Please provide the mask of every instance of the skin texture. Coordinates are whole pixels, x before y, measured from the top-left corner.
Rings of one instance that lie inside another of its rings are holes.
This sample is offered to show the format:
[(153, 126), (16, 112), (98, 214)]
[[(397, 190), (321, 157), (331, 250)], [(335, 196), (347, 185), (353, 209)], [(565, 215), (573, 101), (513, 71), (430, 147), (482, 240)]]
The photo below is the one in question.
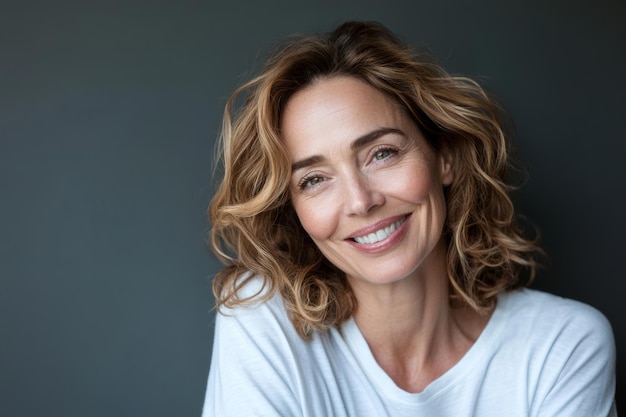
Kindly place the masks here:
[[(333, 264), (346, 273), (359, 305), (354, 317), (379, 364), (401, 388), (411, 392), (418, 392), (456, 363), (471, 346), (486, 324), (487, 319), (466, 308), (451, 309), (448, 302), (448, 281), (446, 269), (446, 245), (441, 236), (446, 214), (444, 187), (453, 181), (452, 166), (445, 153), (436, 154), (410, 117), (386, 95), (360, 80), (346, 76), (337, 76), (318, 81), (293, 95), (285, 107), (281, 127), (282, 137), (292, 162), (293, 170), (290, 189), (292, 202), (301, 224), (322, 252)], [(372, 234), (382, 229), (374, 240)]]

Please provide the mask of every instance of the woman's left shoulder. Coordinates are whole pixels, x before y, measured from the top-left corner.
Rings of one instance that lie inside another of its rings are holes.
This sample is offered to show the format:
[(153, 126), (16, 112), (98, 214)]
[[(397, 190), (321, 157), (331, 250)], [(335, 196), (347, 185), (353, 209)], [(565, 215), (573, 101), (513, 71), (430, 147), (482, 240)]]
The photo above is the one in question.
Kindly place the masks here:
[(523, 381), (529, 393), (529, 415), (572, 416), (616, 416), (614, 401), (615, 383), (615, 343), (610, 323), (599, 310), (585, 303), (532, 289), (519, 289), (499, 295), (495, 316), (499, 317), (504, 326), (497, 352), (504, 360), (499, 362), (509, 378), (517, 372), (518, 380)]
[(531, 325), (536, 330), (542, 333), (552, 334), (556, 336), (580, 339), (589, 338), (601, 344), (608, 341), (613, 342), (613, 333), (610, 323), (603, 313), (596, 308), (586, 303), (537, 290), (525, 288), (502, 294), (497, 301), (508, 311), (509, 318), (517, 322), (521, 325), (525, 323)]

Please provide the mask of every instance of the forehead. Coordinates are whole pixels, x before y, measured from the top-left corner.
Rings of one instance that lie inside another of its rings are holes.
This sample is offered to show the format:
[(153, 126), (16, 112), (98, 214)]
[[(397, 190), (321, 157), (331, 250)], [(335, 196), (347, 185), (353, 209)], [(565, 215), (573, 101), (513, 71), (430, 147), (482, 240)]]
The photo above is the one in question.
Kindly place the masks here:
[(282, 137), (289, 152), (294, 157), (304, 156), (299, 154), (312, 152), (321, 145), (338, 145), (355, 139), (376, 129), (387, 128), (409, 128), (412, 123), (405, 113), (390, 97), (363, 81), (351, 76), (338, 76), (318, 81), (295, 93), (288, 101), (283, 113), (281, 124)]

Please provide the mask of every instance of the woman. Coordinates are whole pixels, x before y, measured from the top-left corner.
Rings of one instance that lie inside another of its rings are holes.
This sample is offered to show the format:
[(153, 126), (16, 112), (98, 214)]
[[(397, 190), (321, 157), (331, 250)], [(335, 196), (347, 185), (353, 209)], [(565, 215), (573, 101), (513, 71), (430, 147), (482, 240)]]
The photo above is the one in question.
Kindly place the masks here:
[[(210, 208), (213, 247), (227, 265), (215, 278), (214, 291), (219, 311), (204, 416), (614, 416), (614, 346), (610, 326), (600, 312), (580, 303), (528, 289), (535, 272), (536, 243), (524, 237), (516, 223), (506, 178), (509, 155), (497, 107), (473, 80), (451, 76), (426, 57), (415, 54), (380, 24), (349, 22), (330, 33), (291, 41), (269, 60), (260, 75), (237, 90), (227, 106), (222, 137), (224, 178)], [(235, 97), (247, 91), (246, 103), (232, 116)]]

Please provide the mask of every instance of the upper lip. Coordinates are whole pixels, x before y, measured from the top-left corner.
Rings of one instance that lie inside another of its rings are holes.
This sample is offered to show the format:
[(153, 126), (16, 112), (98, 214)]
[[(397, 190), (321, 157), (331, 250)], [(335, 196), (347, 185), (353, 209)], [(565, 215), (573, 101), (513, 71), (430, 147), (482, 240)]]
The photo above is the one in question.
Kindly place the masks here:
[(399, 215), (383, 219), (374, 223), (357, 230), (350, 235), (347, 239), (352, 239), (356, 237), (360, 237), (369, 235), (370, 233), (374, 233), (379, 230), (389, 226), (398, 220), (408, 216), (408, 214)]

